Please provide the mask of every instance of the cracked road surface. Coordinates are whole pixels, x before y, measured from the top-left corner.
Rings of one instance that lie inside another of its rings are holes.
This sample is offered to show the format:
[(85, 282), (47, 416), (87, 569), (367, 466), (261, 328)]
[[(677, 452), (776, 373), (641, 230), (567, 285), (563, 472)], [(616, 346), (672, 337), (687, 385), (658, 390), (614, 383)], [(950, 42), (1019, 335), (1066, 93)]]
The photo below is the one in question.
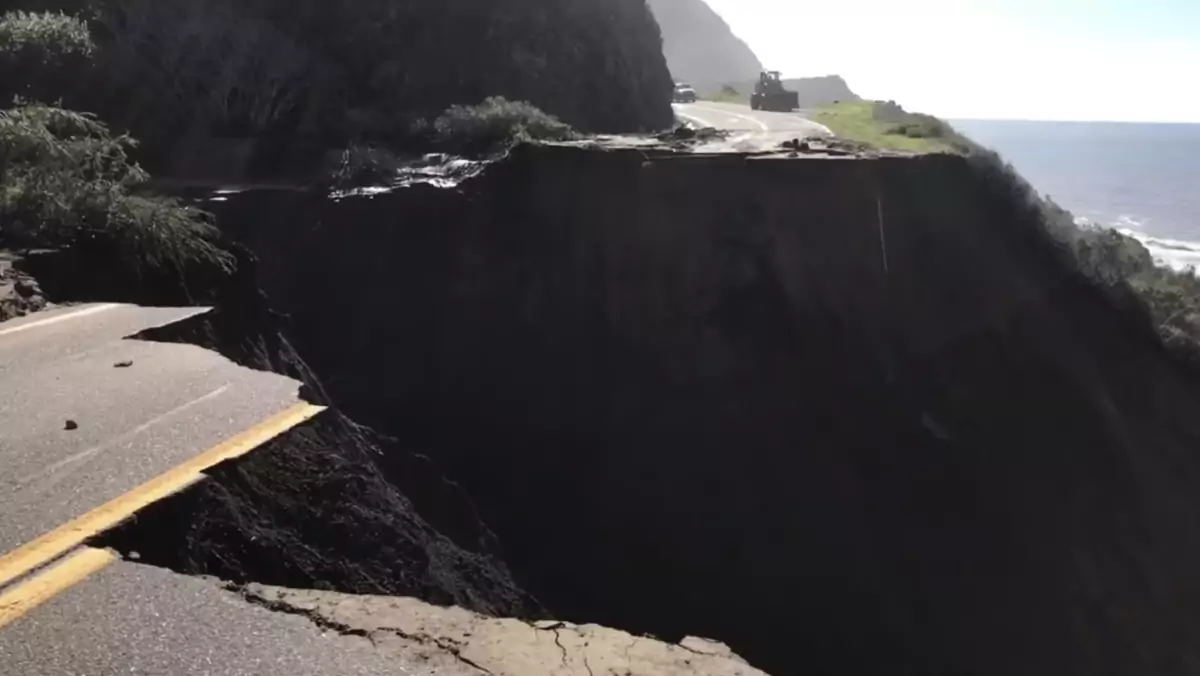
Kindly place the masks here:
[(477, 672), (447, 672), (378, 650), (368, 638), (343, 634), (320, 627), (303, 617), (277, 612), (246, 602), (240, 595), (224, 590), (219, 582), (180, 575), (161, 569), (121, 560), (47, 602), (35, 612), (0, 630), (0, 676), (103, 676), (115, 674), (225, 676), (304, 676), (309, 675), (366, 676), (453, 676)]
[(79, 306), (35, 314), (0, 324), (0, 555), (11, 550), (125, 492), (297, 402), (298, 383), (287, 378), (242, 368), (211, 352), (194, 346), (127, 340), (127, 336), (204, 312), (204, 308), (149, 308), (108, 304)]
[(832, 132), (826, 127), (807, 118), (808, 112), (800, 111), (788, 113), (751, 110), (747, 105), (701, 101), (693, 104), (673, 104), (677, 117), (698, 127), (711, 127), (731, 132), (730, 137), (711, 148), (699, 147), (697, 151), (727, 151), (752, 152), (778, 149), (781, 143), (794, 139), (833, 137)]
[(197, 308), (146, 308), (118, 305), (88, 305), (58, 309), (0, 324), (0, 604), (0, 676), (91, 674), (203, 674), (213, 676), (383, 675), (494, 676), (600, 676), (604, 674), (754, 676), (761, 674), (720, 644), (693, 638), (675, 646), (597, 626), (487, 618), (461, 609), (435, 607), (410, 598), (355, 596), (257, 586), (233, 588), (218, 580), (181, 575), (80, 544), (96, 514), (226, 447), (230, 438), (247, 439), (298, 407), (296, 381), (239, 367), (216, 354), (191, 346), (129, 340), (124, 337), (205, 311)]
[[(254, 449), (258, 437), (248, 431), (277, 433), (287, 428), (283, 421), (299, 421), (317, 409), (298, 401), (299, 383), (281, 376), (246, 369), (199, 347), (126, 339), (131, 335), (205, 312), (204, 308), (147, 308), (109, 303), (59, 308), (0, 324), (0, 674), (74, 674), (127, 673), (142, 660), (139, 651), (185, 655), (172, 645), (191, 640), (200, 631), (188, 579), (177, 575), (173, 583), (158, 578), (164, 571), (115, 562), (113, 554), (80, 546), (82, 541), (156, 499), (197, 479), (209, 458), (216, 462)], [(179, 662), (174, 669), (134, 669), (132, 673), (268, 673), (263, 671), (209, 671)], [(100, 651), (111, 651), (108, 668), (95, 659)], [(217, 642), (206, 648), (215, 654), (224, 650)]]
[(486, 617), (458, 608), (442, 608), (409, 598), (349, 595), (316, 591), (298, 591), (252, 584), (241, 591), (250, 601), (286, 614), (302, 616), (314, 624), (345, 635), (366, 638), (382, 653), (433, 667), (440, 674), (511, 676), (591, 676), (635, 674), (646, 676), (766, 676), (718, 642), (690, 637), (675, 645), (595, 625), (577, 625), (565, 622), (545, 621), (531, 624), (519, 620)]

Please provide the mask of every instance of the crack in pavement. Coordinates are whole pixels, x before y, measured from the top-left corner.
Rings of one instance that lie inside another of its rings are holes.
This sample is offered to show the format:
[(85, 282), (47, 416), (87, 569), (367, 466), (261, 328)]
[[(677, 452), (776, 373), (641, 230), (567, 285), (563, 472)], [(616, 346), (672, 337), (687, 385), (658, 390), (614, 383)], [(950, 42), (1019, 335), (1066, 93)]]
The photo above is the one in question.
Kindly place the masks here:
[(319, 627), (342, 635), (361, 637), (371, 642), (372, 646), (378, 647), (376, 634), (390, 634), (425, 645), (431, 645), (449, 654), (462, 663), (489, 676), (494, 676), (492, 671), (461, 654), (461, 646), (451, 641), (423, 634), (412, 634), (395, 627), (382, 627), (369, 631), (332, 620), (316, 610), (298, 607), (281, 600), (269, 599), (241, 585), (230, 583), (223, 586), (227, 590), (238, 594), (246, 601), (274, 612), (279, 612), (303, 617)]
[(562, 666), (570, 670), (568, 662), (568, 652), (564, 645), (561, 643), (559, 630), (566, 626), (563, 622), (559, 622), (545, 627), (534, 627), (540, 630), (547, 631), (552, 631), (554, 634), (554, 641), (561, 653)]
[[(465, 675), (496, 676), (502, 674), (556, 676), (597, 676), (601, 674), (652, 674), (656, 676), (684, 676), (701, 673), (716, 676), (765, 676), (718, 641), (689, 636), (679, 643), (671, 643), (645, 635), (635, 635), (591, 624), (581, 625), (552, 619), (536, 621), (491, 617), (453, 607), (444, 609), (407, 597), (360, 596), (226, 582), (224, 588), (267, 610), (301, 616), (324, 630), (367, 639), (380, 652), (427, 666), (435, 664), (440, 671)], [(541, 632), (552, 633), (552, 646)]]

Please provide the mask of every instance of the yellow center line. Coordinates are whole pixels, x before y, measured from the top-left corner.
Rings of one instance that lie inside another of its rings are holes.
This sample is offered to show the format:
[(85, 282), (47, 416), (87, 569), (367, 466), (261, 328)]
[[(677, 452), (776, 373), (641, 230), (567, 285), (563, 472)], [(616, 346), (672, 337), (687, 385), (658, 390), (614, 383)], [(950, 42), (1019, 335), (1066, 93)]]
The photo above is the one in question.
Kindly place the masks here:
[(23, 616), (65, 590), (115, 561), (117, 556), (108, 550), (85, 547), (75, 552), (68, 557), (0, 595), (0, 629)]
[[(239, 457), (320, 413), (325, 407), (302, 403), (294, 405), (97, 508), (0, 557), (0, 588), (61, 556), (96, 535), (115, 526), (146, 506), (178, 492), (200, 480), (205, 471), (222, 462)], [(36, 577), (7, 592), (3, 596), (20, 592), (20, 587), (33, 582)]]

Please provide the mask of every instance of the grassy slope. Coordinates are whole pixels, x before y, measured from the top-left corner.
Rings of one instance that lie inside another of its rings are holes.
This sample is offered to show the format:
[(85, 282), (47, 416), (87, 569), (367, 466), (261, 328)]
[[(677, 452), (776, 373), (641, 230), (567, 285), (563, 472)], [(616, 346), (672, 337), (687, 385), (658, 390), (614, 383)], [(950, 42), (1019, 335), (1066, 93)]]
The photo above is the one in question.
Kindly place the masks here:
[(951, 152), (956, 153), (961, 152), (953, 137), (933, 138), (919, 138), (891, 132), (896, 124), (877, 120), (874, 115), (875, 103), (870, 101), (838, 103), (818, 109), (813, 117), (815, 121), (828, 127), (838, 136), (847, 140), (862, 143), (876, 148), (921, 153)]

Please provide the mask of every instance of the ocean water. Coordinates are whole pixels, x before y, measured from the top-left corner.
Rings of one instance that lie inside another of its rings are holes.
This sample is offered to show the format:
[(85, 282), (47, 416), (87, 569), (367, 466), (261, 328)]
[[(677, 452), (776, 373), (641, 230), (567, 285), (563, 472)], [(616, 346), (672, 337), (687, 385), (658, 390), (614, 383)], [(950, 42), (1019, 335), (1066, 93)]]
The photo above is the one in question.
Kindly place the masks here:
[(955, 120), (951, 123), (968, 137), (999, 152), (1038, 190), (1072, 212), (1080, 221), (1112, 227), (1139, 238), (1159, 262), (1181, 269), (1191, 265), (1200, 270), (1200, 124), (1162, 124)]

